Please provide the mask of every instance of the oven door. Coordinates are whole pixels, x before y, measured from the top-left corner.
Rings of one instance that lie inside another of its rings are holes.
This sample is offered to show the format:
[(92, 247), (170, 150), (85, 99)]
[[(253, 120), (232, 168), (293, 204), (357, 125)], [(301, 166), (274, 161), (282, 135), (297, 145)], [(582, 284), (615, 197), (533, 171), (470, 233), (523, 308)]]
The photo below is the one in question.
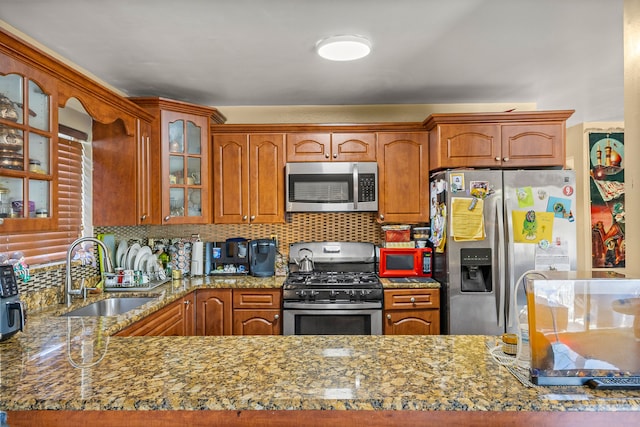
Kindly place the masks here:
[(382, 335), (382, 309), (380, 303), (344, 304), (326, 304), (290, 303), (283, 307), (283, 335)]

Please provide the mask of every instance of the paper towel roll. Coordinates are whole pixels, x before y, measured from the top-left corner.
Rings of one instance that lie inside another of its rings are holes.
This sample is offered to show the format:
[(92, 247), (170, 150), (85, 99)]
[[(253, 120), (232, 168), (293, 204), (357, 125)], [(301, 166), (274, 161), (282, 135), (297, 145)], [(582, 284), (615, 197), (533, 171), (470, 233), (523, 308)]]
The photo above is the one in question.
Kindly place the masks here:
[(204, 255), (203, 242), (199, 241), (194, 242), (192, 250), (191, 271), (191, 276), (200, 276), (203, 274), (204, 260)]

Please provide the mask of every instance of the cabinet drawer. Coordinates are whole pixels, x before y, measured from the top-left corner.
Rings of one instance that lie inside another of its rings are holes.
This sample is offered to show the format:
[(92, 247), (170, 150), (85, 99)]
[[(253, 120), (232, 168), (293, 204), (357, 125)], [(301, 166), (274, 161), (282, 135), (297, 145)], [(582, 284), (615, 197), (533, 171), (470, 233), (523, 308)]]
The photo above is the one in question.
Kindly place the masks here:
[(395, 309), (426, 308), (431, 308), (435, 309), (440, 307), (440, 298), (438, 289), (390, 289), (384, 291), (384, 310)]
[(281, 303), (281, 289), (259, 289), (245, 290), (233, 289), (233, 309), (280, 309)]

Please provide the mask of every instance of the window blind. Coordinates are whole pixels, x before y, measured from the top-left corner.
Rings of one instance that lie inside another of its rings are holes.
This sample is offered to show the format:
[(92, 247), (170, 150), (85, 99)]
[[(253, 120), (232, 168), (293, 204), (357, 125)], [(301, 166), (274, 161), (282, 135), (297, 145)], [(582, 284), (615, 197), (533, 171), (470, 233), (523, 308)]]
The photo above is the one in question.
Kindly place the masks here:
[(29, 265), (43, 264), (55, 261), (64, 260), (70, 243), (80, 236), (82, 229), (82, 186), (83, 164), (83, 148), (80, 142), (58, 137), (58, 226), (57, 230), (10, 234), (2, 236), (2, 251), (10, 255), (16, 251), (22, 251)]

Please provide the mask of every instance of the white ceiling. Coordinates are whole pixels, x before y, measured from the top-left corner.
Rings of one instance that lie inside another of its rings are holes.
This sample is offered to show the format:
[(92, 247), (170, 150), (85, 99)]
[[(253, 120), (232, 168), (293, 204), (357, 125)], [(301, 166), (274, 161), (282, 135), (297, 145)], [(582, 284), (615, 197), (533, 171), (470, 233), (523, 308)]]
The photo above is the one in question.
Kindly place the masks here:
[[(226, 0), (0, 0), (0, 19), (130, 96), (161, 96), (212, 106), (402, 104), (490, 103), (536, 103), (538, 109), (576, 109), (569, 123), (623, 120), (623, 0)], [(327, 36), (348, 33), (364, 35), (372, 41), (372, 55), (352, 63), (325, 61), (314, 54), (314, 43)]]

